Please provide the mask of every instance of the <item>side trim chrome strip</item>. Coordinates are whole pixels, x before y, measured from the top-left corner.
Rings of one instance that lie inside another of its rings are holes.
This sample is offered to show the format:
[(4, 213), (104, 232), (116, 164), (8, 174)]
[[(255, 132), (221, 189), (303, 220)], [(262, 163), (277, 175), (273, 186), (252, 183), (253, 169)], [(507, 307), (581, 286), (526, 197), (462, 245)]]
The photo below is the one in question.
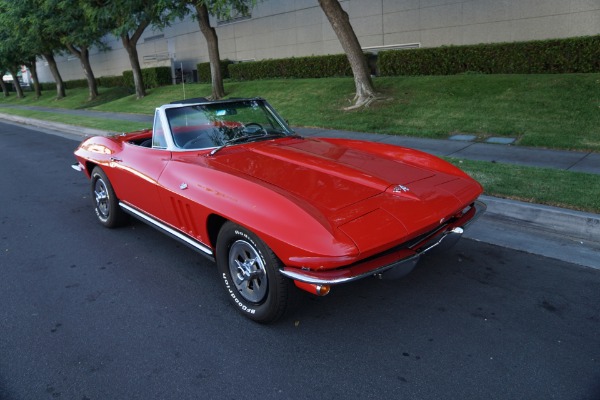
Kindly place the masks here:
[(212, 250), (207, 246), (174, 229), (142, 212), (122, 202), (119, 202), (120, 207), (125, 211), (159, 229), (199, 251), (209, 256), (213, 256)]

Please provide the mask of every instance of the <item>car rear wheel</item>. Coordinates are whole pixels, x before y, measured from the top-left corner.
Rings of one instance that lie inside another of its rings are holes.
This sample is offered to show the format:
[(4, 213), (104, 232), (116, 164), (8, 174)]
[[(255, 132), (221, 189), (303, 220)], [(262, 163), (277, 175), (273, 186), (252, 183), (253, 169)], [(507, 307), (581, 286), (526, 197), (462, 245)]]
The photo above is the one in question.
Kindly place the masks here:
[(275, 321), (285, 313), (288, 304), (290, 292), (290, 281), (279, 273), (282, 264), (267, 245), (249, 230), (228, 221), (219, 232), (216, 249), (216, 258), (218, 270), (229, 299), (239, 312), (247, 317), (258, 322), (267, 323)]
[(91, 191), (94, 208), (97, 217), (100, 223), (106, 227), (111, 228), (122, 226), (127, 220), (127, 215), (120, 209), (117, 198), (111, 184), (106, 175), (100, 167), (95, 167), (92, 172), (91, 177)]

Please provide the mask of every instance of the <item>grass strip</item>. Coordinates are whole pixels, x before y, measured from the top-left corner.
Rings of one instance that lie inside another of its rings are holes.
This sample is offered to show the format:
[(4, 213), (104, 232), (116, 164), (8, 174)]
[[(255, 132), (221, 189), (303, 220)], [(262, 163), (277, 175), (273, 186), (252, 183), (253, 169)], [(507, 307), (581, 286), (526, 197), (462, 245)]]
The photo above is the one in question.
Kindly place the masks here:
[[(465, 74), (450, 76), (380, 77), (373, 79), (381, 98), (368, 108), (349, 112), (341, 110), (350, 104), (355, 90), (352, 78), (295, 79), (280, 79), (225, 83), (225, 89), (229, 97), (265, 97), (292, 125), (435, 138), (445, 138), (454, 133), (476, 134), (481, 139), (492, 136), (515, 137), (518, 145), (549, 148), (600, 151), (600, 74), (487, 75), (479, 74)], [(30, 93), (22, 100), (12, 97), (0, 99), (0, 104), (33, 105), (79, 109), (84, 108), (101, 111), (152, 114), (155, 107), (178, 99), (210, 96), (210, 84), (188, 84), (151, 89), (145, 98), (138, 100), (124, 88), (101, 88), (100, 95), (94, 102), (87, 102), (87, 88), (69, 89), (67, 98), (56, 101), (48, 91), (37, 101)]]
[(594, 213), (600, 213), (600, 175), (535, 167), (529, 167), (507, 164), (451, 158), (446, 159), (460, 168), (482, 184), (487, 195), (539, 204), (554, 206)]
[(26, 110), (2, 107), (0, 106), (0, 113), (15, 115), (29, 118), (60, 123), (71, 125), (84, 127), (116, 132), (126, 132), (138, 130), (151, 127), (152, 123), (132, 122), (119, 120), (89, 117), (73, 115), (50, 113), (52, 112)]

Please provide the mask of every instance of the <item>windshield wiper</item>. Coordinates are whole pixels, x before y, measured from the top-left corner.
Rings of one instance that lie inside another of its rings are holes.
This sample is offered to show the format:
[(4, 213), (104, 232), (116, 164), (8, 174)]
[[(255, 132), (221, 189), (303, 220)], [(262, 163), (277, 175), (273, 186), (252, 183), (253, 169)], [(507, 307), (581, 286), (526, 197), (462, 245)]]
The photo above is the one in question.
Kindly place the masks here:
[[(255, 135), (242, 136), (228, 140), (226, 143), (212, 150), (209, 154), (211, 156), (213, 155), (222, 149), (233, 145), (246, 142), (260, 139), (261, 140), (266, 140), (279, 137), (288, 137), (288, 135), (282, 132), (276, 133), (269, 133), (265, 134)], [(289, 137), (300, 137), (297, 135), (292, 135)]]

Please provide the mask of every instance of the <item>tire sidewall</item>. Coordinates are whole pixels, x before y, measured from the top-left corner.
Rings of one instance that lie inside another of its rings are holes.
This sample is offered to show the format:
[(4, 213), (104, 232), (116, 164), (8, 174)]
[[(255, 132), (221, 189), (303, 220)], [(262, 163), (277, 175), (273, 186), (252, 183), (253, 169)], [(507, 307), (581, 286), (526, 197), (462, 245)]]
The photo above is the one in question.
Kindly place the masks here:
[[(94, 209), (97, 219), (103, 226), (111, 228), (119, 225), (118, 217), (120, 211), (117, 198), (110, 182), (103, 170), (97, 167), (92, 171), (91, 178), (91, 192)], [(100, 212), (96, 203), (95, 194), (95, 186), (98, 179), (103, 182), (107, 192), (108, 200), (108, 217), (104, 217)]]
[[(283, 289), (287, 283), (278, 271), (280, 264), (268, 247), (258, 237), (248, 230), (232, 223), (227, 223), (221, 230), (218, 237), (216, 252), (216, 261), (220, 279), (226, 291), (227, 296), (231, 302), (240, 313), (253, 320), (265, 323), (273, 321), (283, 314), (285, 308), (282, 303), (287, 301), (287, 295)], [(245, 241), (254, 247), (265, 267), (268, 287), (266, 297), (259, 303), (250, 302), (241, 295), (234, 283), (229, 266), (229, 250), (232, 244), (239, 240)]]

